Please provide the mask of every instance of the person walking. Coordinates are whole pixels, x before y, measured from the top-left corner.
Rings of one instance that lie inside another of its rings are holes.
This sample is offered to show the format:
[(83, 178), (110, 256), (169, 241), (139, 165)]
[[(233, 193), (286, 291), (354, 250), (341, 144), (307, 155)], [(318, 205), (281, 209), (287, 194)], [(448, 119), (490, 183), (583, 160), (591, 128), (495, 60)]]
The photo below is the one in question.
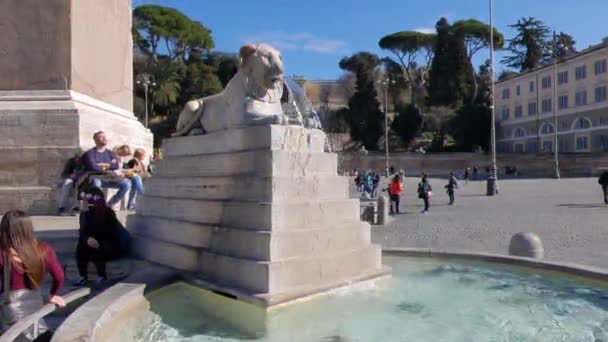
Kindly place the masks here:
[(601, 186), (603, 194), (603, 198), (604, 204), (608, 205), (608, 170), (604, 170), (606, 171), (603, 171), (598, 180), (598, 182)]
[[(399, 175), (395, 175), (389, 186), (388, 192), (389, 190), (390, 204), (390, 214), (400, 214), (400, 194), (404, 191), (404, 186), (401, 178)], [(394, 209), (392, 208), (394, 203)]]
[[(0, 266), (3, 277), (2, 286), (2, 310), (0, 310), (0, 333), (4, 333), (11, 326), (18, 321), (42, 308), (45, 304), (40, 290), (44, 277), (47, 272), (51, 275), (52, 283), (49, 296), (47, 302), (54, 304), (58, 307), (65, 307), (65, 300), (57, 294), (64, 284), (64, 273), (53, 249), (45, 243), (36, 240), (31, 219), (24, 211), (15, 210), (5, 212), (0, 223), (0, 252), (3, 256), (0, 260)], [(31, 341), (48, 329), (42, 319), (38, 325), (38, 331), (34, 332), (34, 325), (27, 329), (16, 339), (20, 341)]]
[(378, 194), (378, 189), (380, 185), (381, 178), (379, 173), (374, 173), (373, 176), (373, 183), (372, 194), (372, 198), (377, 198)]
[(453, 205), (454, 204), (455, 196), (455, 191), (458, 187), (458, 182), (453, 172), (450, 172), (450, 175), (448, 183), (445, 187), (446, 189), (446, 193), (448, 194), (449, 198), (449, 205)]
[(429, 211), (430, 203), (430, 198), (432, 195), (432, 188), (429, 181), (428, 182), (428, 177), (426, 173), (423, 173), (421, 181), (418, 185), (418, 197), (424, 201), (424, 208), (422, 211), (423, 214), (428, 212)]
[(468, 184), (470, 180), (470, 168), (468, 167), (466, 167), (464, 173), (464, 177), (466, 184)]

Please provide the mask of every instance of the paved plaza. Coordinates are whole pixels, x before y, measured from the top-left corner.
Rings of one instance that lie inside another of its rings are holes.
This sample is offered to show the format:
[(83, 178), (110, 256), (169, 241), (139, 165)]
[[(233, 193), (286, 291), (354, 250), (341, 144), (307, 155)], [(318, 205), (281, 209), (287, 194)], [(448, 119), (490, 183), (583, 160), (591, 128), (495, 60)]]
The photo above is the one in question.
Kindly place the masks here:
[(454, 207), (448, 206), (448, 198), (443, 188), (447, 181), (438, 179), (430, 180), (434, 190), (429, 214), (421, 214), (422, 202), (415, 194), (418, 179), (408, 178), (405, 182), (405, 193), (401, 207), (404, 214), (396, 216), (387, 226), (372, 226), (372, 240), (386, 248), (404, 247), (429, 249), (437, 251), (463, 251), (507, 254), (509, 241), (513, 234), (520, 232), (536, 232), (543, 240), (546, 260), (581, 264), (608, 269), (608, 208), (601, 200), (601, 191), (596, 178), (566, 179), (556, 180), (552, 179), (506, 180), (500, 182), (500, 194), (494, 198), (485, 196), (485, 181), (465, 183), (461, 180)]

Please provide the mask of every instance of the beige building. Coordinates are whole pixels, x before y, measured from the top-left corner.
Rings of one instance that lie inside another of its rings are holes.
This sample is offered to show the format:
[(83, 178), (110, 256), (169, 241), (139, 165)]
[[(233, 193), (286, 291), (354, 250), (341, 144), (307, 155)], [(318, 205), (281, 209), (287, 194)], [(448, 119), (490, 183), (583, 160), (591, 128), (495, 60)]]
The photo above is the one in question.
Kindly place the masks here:
[(497, 151), (502, 152), (534, 153), (554, 151), (554, 109), (556, 109), (558, 121), (557, 128), (559, 151), (569, 153), (608, 152), (608, 74), (607, 70), (608, 50), (608, 37), (602, 43), (560, 60), (555, 67), (551, 64), (506, 79), (496, 83), (495, 98), (497, 125)]

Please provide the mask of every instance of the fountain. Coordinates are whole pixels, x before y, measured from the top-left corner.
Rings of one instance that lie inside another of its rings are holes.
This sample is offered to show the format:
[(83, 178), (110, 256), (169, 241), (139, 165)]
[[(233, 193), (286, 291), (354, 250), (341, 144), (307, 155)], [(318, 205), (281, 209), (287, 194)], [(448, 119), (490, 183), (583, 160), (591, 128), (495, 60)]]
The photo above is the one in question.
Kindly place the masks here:
[(359, 200), (348, 198), (348, 179), (337, 176), (337, 156), (325, 151), (326, 138), (309, 108), (305, 108), (301, 89), (284, 87), (282, 63), (278, 52), (264, 44), (257, 46), (244, 46), (241, 50), (243, 65), (221, 94), (188, 103), (178, 121), (178, 136), (164, 141), (164, 159), (158, 165), (155, 175), (148, 184), (146, 193), (137, 204), (137, 214), (130, 218), (129, 226), (135, 235), (135, 254), (147, 260), (184, 271), (202, 286), (235, 296), (239, 299), (267, 307), (291, 301), (364, 280), (369, 280), (389, 274), (389, 269), (381, 265), (380, 248), (370, 244), (370, 226), (359, 220)]

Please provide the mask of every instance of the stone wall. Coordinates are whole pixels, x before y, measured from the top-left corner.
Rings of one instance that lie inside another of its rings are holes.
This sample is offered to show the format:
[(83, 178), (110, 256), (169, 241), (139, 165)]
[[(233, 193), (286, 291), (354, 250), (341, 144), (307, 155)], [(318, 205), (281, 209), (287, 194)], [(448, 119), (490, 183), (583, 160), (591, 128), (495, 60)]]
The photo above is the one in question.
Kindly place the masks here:
[[(389, 164), (393, 166), (398, 170), (403, 169), (408, 176), (417, 176), (422, 172), (426, 172), (431, 175), (438, 176), (446, 176), (450, 171), (462, 173), (466, 167), (479, 166), (481, 175), (485, 175), (485, 167), (491, 164), (489, 155), (476, 153), (438, 153), (425, 155), (413, 153), (397, 153), (390, 155)], [(554, 157), (550, 154), (497, 154), (497, 165), (499, 169), (499, 174), (504, 174), (506, 166), (516, 166), (521, 177), (554, 177)], [(560, 154), (559, 158), (561, 175), (566, 177), (583, 176), (596, 176), (600, 170), (608, 169), (608, 153), (586, 153), (584, 154)], [(355, 154), (341, 154), (339, 164), (340, 172), (352, 172), (355, 167), (361, 170), (371, 169), (377, 171), (383, 171), (385, 167), (385, 158), (383, 153), (371, 153), (367, 155)]]

